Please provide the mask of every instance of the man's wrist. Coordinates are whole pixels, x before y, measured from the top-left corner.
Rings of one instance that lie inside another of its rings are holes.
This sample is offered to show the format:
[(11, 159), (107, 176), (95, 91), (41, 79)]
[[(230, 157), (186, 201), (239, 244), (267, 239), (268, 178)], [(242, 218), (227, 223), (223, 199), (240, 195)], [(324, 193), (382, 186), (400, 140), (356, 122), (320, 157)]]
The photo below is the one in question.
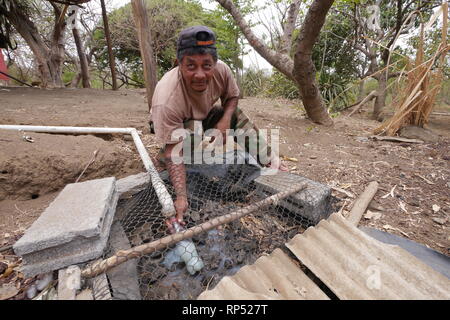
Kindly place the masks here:
[(187, 193), (185, 192), (176, 192), (176, 198), (179, 199), (187, 199)]

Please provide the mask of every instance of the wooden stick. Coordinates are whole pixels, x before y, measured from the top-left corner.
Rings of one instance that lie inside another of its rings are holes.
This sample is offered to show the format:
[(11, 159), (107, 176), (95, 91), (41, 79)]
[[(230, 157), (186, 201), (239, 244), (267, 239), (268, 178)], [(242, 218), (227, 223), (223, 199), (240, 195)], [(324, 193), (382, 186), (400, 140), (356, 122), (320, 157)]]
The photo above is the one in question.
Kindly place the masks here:
[(367, 102), (371, 100), (376, 97), (377, 94), (375, 90), (371, 92), (355, 107), (355, 109), (347, 116), (349, 117), (351, 116), (358, 110)]
[(378, 136), (374, 135), (376, 136), (370, 136), (371, 139), (381, 141), (404, 142), (402, 143), (416, 143), (420, 144), (425, 142), (424, 141), (416, 139), (410, 139), (398, 137), (384, 136)]
[(347, 218), (349, 222), (355, 226), (357, 226), (365, 211), (376, 193), (378, 189), (378, 182), (372, 181), (360, 196), (356, 200)]
[(263, 200), (231, 213), (224, 215), (190, 228), (182, 232), (176, 233), (154, 241), (149, 243), (134, 247), (127, 250), (123, 250), (119, 251), (114, 255), (104, 260), (95, 263), (91, 266), (89, 266), (82, 271), (82, 277), (87, 278), (91, 278), (103, 273), (112, 268), (131, 259), (160, 250), (178, 242), (192, 237), (203, 232), (216, 228), (221, 225), (229, 223), (238, 219), (266, 206), (273, 204), (277, 205), (279, 201), (291, 195), (299, 192), (307, 187), (306, 183), (295, 186), (287, 191), (281, 192), (271, 196)]

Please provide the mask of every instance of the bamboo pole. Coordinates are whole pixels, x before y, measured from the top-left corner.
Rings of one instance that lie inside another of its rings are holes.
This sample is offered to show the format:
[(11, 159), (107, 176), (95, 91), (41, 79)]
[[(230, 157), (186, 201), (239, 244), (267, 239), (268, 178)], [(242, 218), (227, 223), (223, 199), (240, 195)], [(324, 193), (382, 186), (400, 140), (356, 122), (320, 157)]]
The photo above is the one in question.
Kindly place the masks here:
[(138, 34), (141, 56), (143, 64), (144, 73), (149, 111), (151, 110), (151, 103), (155, 87), (157, 82), (156, 67), (156, 61), (153, 52), (151, 35), (148, 17), (145, 4), (143, 0), (132, 0), (131, 3), (132, 6), (134, 19)]
[(111, 71), (112, 81), (112, 86), (113, 90), (118, 90), (117, 82), (117, 78), (116, 74), (114, 57), (113, 55), (109, 27), (107, 15), (106, 8), (104, 0), (100, 0), (102, 9), (102, 14), (104, 26), (105, 35), (107, 43), (109, 60), (110, 67)]
[(82, 277), (87, 278), (91, 278), (107, 271), (112, 268), (125, 262), (131, 259), (137, 258), (150, 253), (160, 250), (185, 239), (191, 238), (196, 235), (210, 230), (216, 228), (221, 225), (232, 222), (268, 205), (274, 204), (276, 205), (281, 200), (291, 195), (299, 192), (303, 190), (307, 187), (306, 183), (302, 183), (297, 185), (286, 191), (278, 193), (258, 202), (241, 209), (190, 228), (182, 232), (176, 233), (154, 241), (150, 243), (145, 244), (128, 249), (119, 251), (114, 255), (104, 260), (96, 262), (82, 271)]

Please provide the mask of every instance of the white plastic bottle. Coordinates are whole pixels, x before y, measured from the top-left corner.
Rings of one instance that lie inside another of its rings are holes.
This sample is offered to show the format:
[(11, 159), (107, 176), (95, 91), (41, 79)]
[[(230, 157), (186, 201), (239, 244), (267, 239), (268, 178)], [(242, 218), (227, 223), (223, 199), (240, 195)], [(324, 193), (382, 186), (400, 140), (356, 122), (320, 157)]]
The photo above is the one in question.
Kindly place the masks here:
[[(194, 243), (190, 240), (183, 240), (178, 242), (175, 249), (176, 252), (185, 263), (187, 268), (188, 272), (192, 275), (199, 271), (204, 267), (204, 263), (198, 254)], [(172, 222), (173, 225), (176, 232), (180, 232), (184, 230), (182, 226), (176, 222)]]

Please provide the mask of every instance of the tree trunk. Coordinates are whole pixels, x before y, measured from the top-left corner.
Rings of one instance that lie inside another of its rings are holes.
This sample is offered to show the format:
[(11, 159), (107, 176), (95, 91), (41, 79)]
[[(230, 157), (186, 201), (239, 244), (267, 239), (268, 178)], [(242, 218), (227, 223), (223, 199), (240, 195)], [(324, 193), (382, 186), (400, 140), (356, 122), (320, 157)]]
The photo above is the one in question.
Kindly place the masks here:
[(312, 49), (320, 33), (320, 31), (325, 21), (325, 17), (334, 1), (332, 0), (315, 0), (310, 7), (301, 28), (301, 31), (298, 39), (296, 52), (294, 58), (294, 65), (293, 74), (298, 84), (304, 106), (307, 113), (311, 120), (317, 123), (332, 126), (333, 122), (327, 112), (320, 93), (316, 79), (316, 70), (312, 58)]
[(55, 25), (52, 35), (51, 46), (47, 46), (44, 40), (40, 35), (35, 25), (23, 11), (15, 6), (11, 6), (9, 11), (4, 12), (7, 18), (26, 42), (32, 51), (38, 64), (38, 69), (40, 74), (42, 87), (63, 87), (64, 85), (61, 78), (62, 68), (62, 64), (64, 57), (64, 42), (63, 38), (64, 25)]
[(357, 101), (358, 101), (362, 100), (365, 94), (364, 93), (365, 80), (361, 80), (359, 83), (358, 94)]
[(113, 56), (111, 40), (108, 21), (105, 3), (104, 0), (100, 0), (102, 9), (102, 14), (104, 26), (105, 35), (107, 42), (108, 51), (110, 67), (112, 80), (112, 86), (113, 90), (117, 90), (118, 89), (117, 84), (117, 78), (116, 74), (114, 56)]
[(64, 22), (58, 23), (58, 19), (60, 11), (55, 9), (55, 24), (52, 35), (52, 39), (50, 49), (50, 58), (48, 62), (50, 72), (52, 79), (51, 86), (56, 87), (64, 87), (64, 84), (62, 80), (62, 70), (64, 59), (64, 42), (65, 24)]
[(386, 72), (384, 71), (379, 75), (378, 80), (377, 96), (375, 99), (373, 112), (372, 119), (377, 120), (378, 120), (384, 108), (387, 94), (387, 81)]
[(72, 31), (75, 42), (77, 49), (78, 54), (80, 63), (81, 76), (82, 80), (83, 88), (90, 88), (89, 73), (87, 58), (86, 58), (80, 36), (77, 28), (73, 28)]
[(151, 109), (151, 104), (153, 95), (157, 82), (157, 70), (155, 57), (153, 53), (152, 42), (147, 12), (145, 4), (143, 0), (133, 0), (131, 1), (135, 23), (136, 24), (139, 38), (139, 43), (144, 70), (144, 76), (146, 84), (147, 98), (149, 108), (149, 112)]
[[(301, 29), (300, 36), (297, 43), (297, 52), (293, 61), (289, 55), (274, 50), (269, 47), (254, 34), (235, 5), (232, 0), (216, 0), (219, 4), (229, 12), (239, 27), (251, 46), (265, 59), (273, 66), (287, 77), (298, 84), (302, 99), (303, 104), (311, 120), (319, 124), (332, 125), (333, 122), (328, 114), (319, 91), (316, 79), (316, 71), (312, 59), (312, 49), (319, 35), (321, 29), (325, 21), (325, 17), (334, 1), (332, 0), (315, 0), (308, 11), (307, 15)], [(295, 7), (291, 7), (290, 15), (293, 15)], [(290, 22), (296, 22), (292, 18)], [(288, 33), (290, 29), (285, 29)]]
[(280, 53), (289, 55), (290, 53), (292, 41), (292, 35), (295, 28), (296, 21), (298, 16), (301, 3), (301, 0), (294, 0), (290, 5), (288, 11), (288, 15), (285, 23), (283, 27), (283, 33), (280, 40)]

